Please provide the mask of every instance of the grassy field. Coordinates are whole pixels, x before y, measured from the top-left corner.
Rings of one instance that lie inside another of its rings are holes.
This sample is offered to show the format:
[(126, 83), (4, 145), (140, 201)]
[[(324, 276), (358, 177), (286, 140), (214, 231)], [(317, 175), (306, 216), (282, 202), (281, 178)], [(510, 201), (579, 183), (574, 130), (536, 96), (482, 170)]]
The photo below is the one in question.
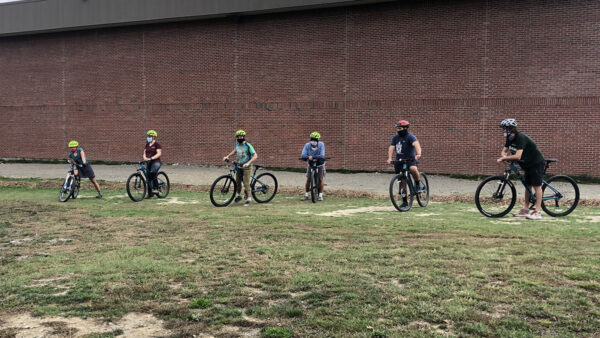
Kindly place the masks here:
[[(45, 316), (117, 319), (129, 313), (150, 313), (164, 321), (165, 328), (175, 336), (209, 333), (218, 336), (256, 335), (268, 337), (381, 337), (450, 335), (463, 336), (600, 336), (600, 208), (580, 207), (570, 216), (532, 221), (512, 218), (490, 219), (479, 214), (473, 203), (432, 203), (426, 208), (414, 207), (409, 213), (395, 213), (386, 199), (330, 197), (318, 204), (299, 202), (299, 196), (278, 195), (270, 204), (214, 208), (205, 192), (173, 190), (166, 200), (153, 199), (134, 204), (125, 195), (124, 189), (107, 189), (103, 200), (96, 200), (88, 183), (77, 200), (59, 203), (57, 199), (59, 182), (0, 180), (0, 317), (22, 313)], [(14, 336), (18, 331), (0, 328), (0, 337)], [(119, 335), (121, 331), (87, 336), (104, 337)]]

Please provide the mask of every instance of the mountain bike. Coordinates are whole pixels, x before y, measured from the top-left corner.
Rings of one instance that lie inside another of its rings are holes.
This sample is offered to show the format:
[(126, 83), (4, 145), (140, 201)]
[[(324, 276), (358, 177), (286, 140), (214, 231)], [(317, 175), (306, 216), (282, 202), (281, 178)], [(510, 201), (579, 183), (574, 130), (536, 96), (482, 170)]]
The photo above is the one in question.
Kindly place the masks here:
[[(217, 207), (224, 207), (230, 204), (235, 197), (237, 183), (242, 184), (242, 182), (236, 182), (236, 175), (241, 169), (238, 163), (230, 160), (225, 161), (232, 164), (228, 174), (218, 177), (211, 186), (210, 191), (210, 199), (212, 204)], [(256, 176), (256, 172), (265, 165), (255, 164), (250, 183), (252, 196), (257, 203), (266, 203), (272, 200), (277, 193), (278, 185), (276, 178), (273, 174), (266, 172)]]
[(80, 179), (79, 175), (75, 175), (74, 172), (75, 167), (81, 167), (81, 165), (75, 165), (72, 161), (68, 160), (66, 162), (70, 164), (70, 168), (68, 171), (63, 184), (59, 192), (59, 202), (66, 202), (71, 196), (74, 200), (78, 196), (80, 188)]
[(166, 198), (170, 190), (170, 182), (166, 173), (162, 171), (158, 171), (156, 178), (158, 185), (157, 187), (152, 187), (148, 178), (148, 174), (146, 166), (149, 161), (142, 161), (140, 162), (133, 162), (134, 164), (138, 164), (139, 166), (136, 172), (130, 175), (126, 182), (127, 193), (131, 200), (135, 202), (142, 201), (148, 193), (150, 197), (154, 194), (159, 198)]
[[(320, 178), (318, 172), (319, 166), (316, 161), (308, 161), (308, 159), (302, 158), (298, 158), (300, 160), (308, 162), (308, 167), (310, 171), (309, 174), (310, 182), (310, 186), (309, 190), (311, 194), (311, 202), (316, 203), (318, 199), (320, 183)], [(324, 159), (325, 161), (331, 159), (328, 157)], [(321, 165), (322, 166), (325, 164)]]
[[(482, 181), (475, 192), (475, 202), (478, 209), (482, 214), (488, 217), (501, 217), (509, 213), (516, 203), (516, 190), (514, 185), (510, 179), (511, 174), (514, 174), (527, 190), (530, 197), (528, 202), (531, 203), (530, 209), (535, 206), (536, 197), (531, 187), (527, 185), (523, 177), (520, 173), (520, 169), (517, 161), (511, 161), (504, 174), (495, 176), (489, 177)], [(548, 180), (542, 180), (542, 209), (549, 215), (554, 217), (567, 215), (575, 209), (578, 203), (580, 194), (577, 183), (570, 177), (563, 175), (551, 176)], [(544, 171), (544, 175), (549, 167), (550, 163), (557, 162), (557, 159), (547, 159)]]
[[(427, 206), (430, 198), (430, 188), (426, 174), (422, 172), (420, 174), (419, 187), (415, 186), (408, 168), (407, 160), (399, 160), (393, 161), (390, 163), (402, 165), (400, 173), (394, 176), (390, 182), (389, 191), (391, 202), (398, 211), (403, 212), (410, 210), (412, 206), (414, 198), (416, 197), (418, 204), (422, 207)], [(407, 202), (403, 204), (403, 198), (406, 197)]]

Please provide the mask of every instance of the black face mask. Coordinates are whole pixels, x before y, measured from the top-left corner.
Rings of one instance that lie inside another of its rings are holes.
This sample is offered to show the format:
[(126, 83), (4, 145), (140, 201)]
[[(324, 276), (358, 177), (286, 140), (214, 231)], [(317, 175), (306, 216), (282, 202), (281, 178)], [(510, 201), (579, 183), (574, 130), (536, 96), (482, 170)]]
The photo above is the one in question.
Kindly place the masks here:
[(397, 132), (399, 136), (406, 136), (408, 132), (406, 129), (401, 129), (403, 130), (398, 130), (398, 132)]
[(246, 140), (243, 138), (238, 138), (237, 141), (240, 145), (241, 144)]

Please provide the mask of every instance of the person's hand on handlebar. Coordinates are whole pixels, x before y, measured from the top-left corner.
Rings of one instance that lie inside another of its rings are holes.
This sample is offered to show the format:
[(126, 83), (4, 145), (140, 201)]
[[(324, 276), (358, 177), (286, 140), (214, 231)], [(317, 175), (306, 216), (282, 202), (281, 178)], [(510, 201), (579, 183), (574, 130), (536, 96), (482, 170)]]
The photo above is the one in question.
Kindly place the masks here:
[(418, 161), (421, 157), (423, 155), (419, 154), (416, 154), (415, 156), (415, 160), (417, 160)]
[(309, 156), (308, 159), (309, 161), (313, 161), (313, 157), (311, 156)]
[(392, 163), (392, 159), (390, 158), (387, 159), (387, 164), (391, 164)]
[(497, 163), (500, 163), (506, 160), (504, 159), (508, 156), (504, 155), (503, 156), (497, 159)]

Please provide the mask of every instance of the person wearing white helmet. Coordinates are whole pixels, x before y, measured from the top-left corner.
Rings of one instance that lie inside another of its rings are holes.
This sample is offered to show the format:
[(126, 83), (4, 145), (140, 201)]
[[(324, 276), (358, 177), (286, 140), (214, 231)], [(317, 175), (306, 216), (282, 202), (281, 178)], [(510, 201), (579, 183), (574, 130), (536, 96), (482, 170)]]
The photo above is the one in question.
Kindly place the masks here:
[(515, 217), (525, 217), (528, 219), (541, 219), (541, 213), (542, 191), (541, 187), (545, 169), (545, 159), (535, 142), (527, 135), (517, 130), (518, 122), (513, 118), (508, 118), (501, 121), (500, 126), (503, 130), (503, 133), (506, 137), (506, 141), (501, 153), (501, 157), (497, 159), (498, 163), (505, 161), (519, 161), (521, 167), (525, 173), (525, 182), (533, 188), (536, 197), (535, 210), (529, 213), (529, 191), (525, 188), (525, 197), (523, 207), (519, 212), (514, 214)]

